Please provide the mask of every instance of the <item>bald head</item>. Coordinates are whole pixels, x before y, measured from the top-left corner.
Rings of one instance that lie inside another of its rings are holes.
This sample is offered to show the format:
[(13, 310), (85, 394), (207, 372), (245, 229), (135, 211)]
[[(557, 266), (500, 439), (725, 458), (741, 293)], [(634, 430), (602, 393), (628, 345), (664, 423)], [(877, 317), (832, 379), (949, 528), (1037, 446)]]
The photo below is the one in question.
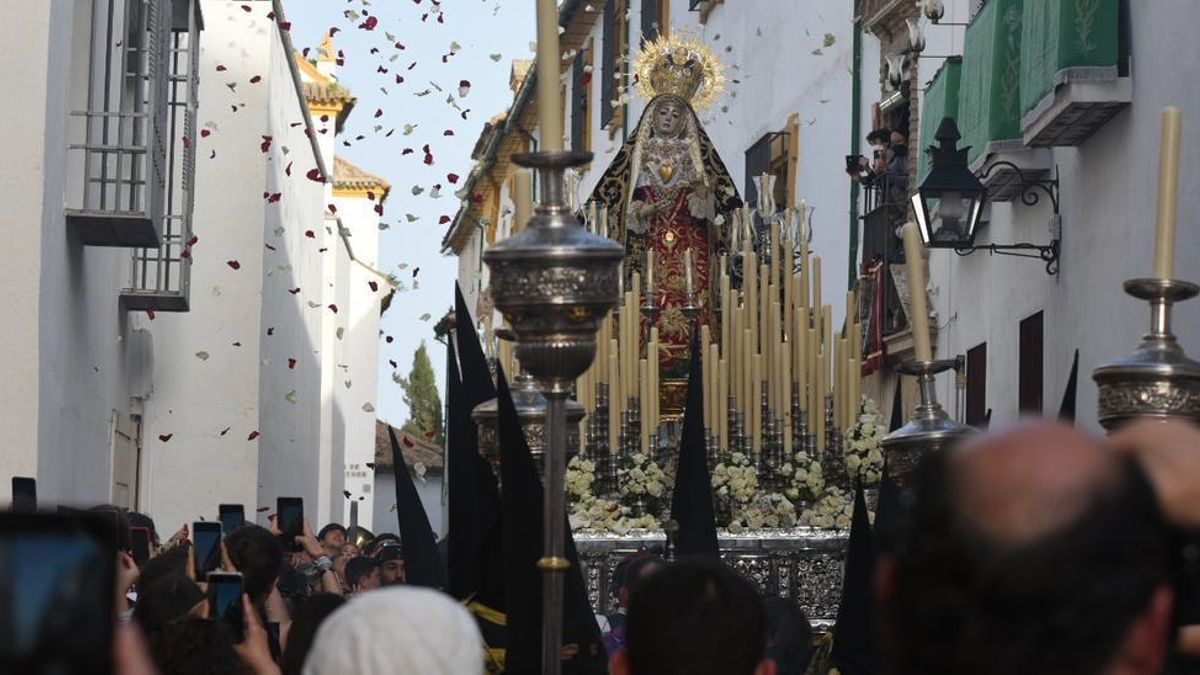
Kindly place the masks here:
[(1097, 439), (1062, 424), (1039, 422), (1023, 424), (1002, 432), (980, 436), (963, 446), (948, 459), (957, 510), (974, 528), (990, 537), (1012, 544), (1025, 543), (1068, 525), (1081, 515), (1098, 492), (1112, 488), (1120, 478), (1120, 459)]

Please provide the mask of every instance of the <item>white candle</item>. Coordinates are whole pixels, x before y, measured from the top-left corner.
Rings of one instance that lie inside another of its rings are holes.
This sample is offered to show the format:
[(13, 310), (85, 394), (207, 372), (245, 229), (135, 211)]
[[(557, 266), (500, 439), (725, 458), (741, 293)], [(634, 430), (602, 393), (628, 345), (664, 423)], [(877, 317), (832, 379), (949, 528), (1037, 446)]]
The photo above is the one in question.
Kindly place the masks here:
[(563, 147), (564, 126), (560, 87), (560, 70), (561, 62), (557, 0), (537, 0), (537, 83), (539, 124), (540, 128), (539, 149), (543, 151), (561, 151)]
[(916, 223), (908, 222), (902, 228), (909, 288), (911, 313), (910, 320), (916, 359), (920, 361), (932, 361), (931, 341), (929, 332), (926, 287), (923, 270), (922, 244)]
[(1178, 208), (1178, 178), (1182, 111), (1178, 107), (1169, 106), (1162, 111), (1162, 123), (1157, 209), (1157, 224), (1154, 269), (1155, 278), (1173, 279), (1175, 233)]
[(648, 299), (653, 297), (654, 289), (654, 249), (648, 249), (646, 253), (646, 269), (645, 273), (646, 285), (646, 296)]
[(693, 261), (692, 250), (689, 248), (684, 251), (684, 259), (686, 283), (686, 291), (689, 302), (693, 302), (694, 287), (693, 266)]
[(511, 229), (514, 234), (520, 231), (526, 227), (531, 217), (532, 207), (532, 173), (526, 169), (516, 171), (514, 182), (514, 192), (513, 196), (514, 206), (514, 216), (513, 225)]

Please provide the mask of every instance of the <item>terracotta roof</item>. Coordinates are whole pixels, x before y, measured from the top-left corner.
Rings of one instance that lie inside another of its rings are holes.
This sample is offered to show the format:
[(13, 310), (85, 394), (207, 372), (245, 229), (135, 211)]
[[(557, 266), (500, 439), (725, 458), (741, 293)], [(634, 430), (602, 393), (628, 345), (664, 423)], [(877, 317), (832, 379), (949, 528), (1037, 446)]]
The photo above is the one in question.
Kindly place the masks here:
[(369, 173), (340, 156), (335, 156), (333, 171), (333, 189), (353, 189), (378, 190), (382, 193), (379, 199), (381, 203), (391, 188), (390, 184), (382, 177)]
[[(405, 462), (411, 469), (416, 463), (424, 463), (428, 473), (440, 475), (444, 470), (443, 448), (425, 439), (393, 427), (400, 443)], [(392, 452), (387, 423), (377, 419), (376, 426), (375, 471), (391, 471), (393, 467)]]

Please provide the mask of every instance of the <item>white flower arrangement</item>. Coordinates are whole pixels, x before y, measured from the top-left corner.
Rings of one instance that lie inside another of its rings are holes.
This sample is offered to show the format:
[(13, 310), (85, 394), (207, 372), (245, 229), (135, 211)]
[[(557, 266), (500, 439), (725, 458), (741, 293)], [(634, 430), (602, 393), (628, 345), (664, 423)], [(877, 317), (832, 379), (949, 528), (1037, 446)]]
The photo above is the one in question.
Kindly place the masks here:
[(714, 492), (714, 502), (718, 527), (728, 527), (754, 502), (758, 492), (758, 483), (757, 470), (744, 453), (734, 452), (723, 458), (714, 468), (711, 481)]
[(652, 529), (660, 527), (656, 516), (648, 514), (640, 516), (633, 515), (630, 508), (612, 500), (594, 497), (589, 495), (574, 505), (569, 516), (569, 522), (573, 531), (592, 531), (605, 532), (623, 535), (634, 529)]
[(665, 474), (660, 466), (645, 454), (639, 452), (631, 454), (622, 460), (617, 472), (618, 492), (621, 503), (626, 506), (645, 505), (647, 513), (656, 513), (661, 509), (666, 489)]
[(853, 503), (847, 493), (835, 486), (829, 486), (826, 491), (813, 506), (802, 513), (800, 519), (801, 524), (822, 529), (848, 529), (851, 523), (853, 508)]
[(727, 527), (731, 534), (739, 534), (747, 529), (754, 530), (794, 527), (798, 522), (795, 504), (784, 495), (777, 493), (762, 494), (748, 507), (736, 512)]
[(884, 460), (881, 443), (886, 432), (876, 401), (864, 396), (855, 425), (848, 431), (844, 443), (844, 460), (851, 482), (862, 480), (863, 485), (875, 485), (881, 480)]
[(783, 496), (792, 501), (813, 501), (820, 496), (825, 485), (822, 468), (818, 460), (809, 455), (803, 450), (795, 454), (792, 460), (784, 463), (779, 471), (786, 481)]
[(592, 487), (595, 480), (595, 463), (581, 455), (576, 455), (568, 463), (565, 475), (565, 489), (568, 503), (574, 505), (592, 497)]

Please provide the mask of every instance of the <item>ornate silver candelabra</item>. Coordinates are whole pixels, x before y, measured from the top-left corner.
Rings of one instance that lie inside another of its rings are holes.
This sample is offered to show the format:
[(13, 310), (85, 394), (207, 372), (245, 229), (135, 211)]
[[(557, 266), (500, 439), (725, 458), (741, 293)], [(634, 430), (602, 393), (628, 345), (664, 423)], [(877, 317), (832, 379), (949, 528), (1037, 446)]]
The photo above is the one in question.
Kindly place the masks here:
[(1149, 302), (1151, 309), (1151, 328), (1133, 353), (1096, 369), (1092, 375), (1099, 388), (1098, 420), (1109, 431), (1134, 417), (1181, 418), (1200, 423), (1200, 364), (1187, 357), (1171, 331), (1171, 311), (1173, 303), (1193, 298), (1200, 290), (1196, 284), (1179, 280), (1141, 278), (1125, 281), (1124, 288), (1128, 294)]
[[(532, 456), (540, 470), (544, 469), (544, 461), (547, 445), (547, 401), (530, 375), (521, 368), (514, 379), (510, 390), (519, 421)], [(501, 474), (500, 463), (498, 416), (498, 400), (494, 398), (478, 405), (472, 412), (472, 419), (477, 423), (479, 452), (491, 465), (498, 478)], [(582, 405), (568, 398), (565, 402), (566, 436), (566, 449), (567, 459), (576, 454), (579, 446), (579, 423), (586, 413)]]
[(516, 355), (523, 367), (539, 383), (546, 400), (546, 449), (544, 455), (544, 551), (537, 564), (543, 573), (543, 600), (542, 671), (550, 675), (561, 673), (562, 617), (565, 571), (570, 567), (564, 552), (566, 519), (564, 486), (567, 440), (566, 401), (574, 380), (586, 371), (596, 355), (596, 334), (601, 321), (619, 301), (618, 266), (625, 252), (621, 245), (583, 229), (564, 203), (564, 170), (587, 164), (593, 155), (583, 152), (546, 151), (514, 155), (514, 163), (538, 171), (542, 198), (526, 228), (489, 248), (482, 256), (490, 271), (494, 306), (506, 317), (516, 338)]
[(924, 456), (943, 451), (974, 431), (971, 427), (960, 424), (951, 419), (936, 399), (935, 384), (935, 374), (954, 368), (955, 360), (924, 361), (910, 360), (896, 368), (901, 373), (918, 377), (920, 401), (906, 425), (886, 436), (882, 441), (883, 450), (888, 463), (890, 476), (901, 489), (908, 487), (914, 470)]

